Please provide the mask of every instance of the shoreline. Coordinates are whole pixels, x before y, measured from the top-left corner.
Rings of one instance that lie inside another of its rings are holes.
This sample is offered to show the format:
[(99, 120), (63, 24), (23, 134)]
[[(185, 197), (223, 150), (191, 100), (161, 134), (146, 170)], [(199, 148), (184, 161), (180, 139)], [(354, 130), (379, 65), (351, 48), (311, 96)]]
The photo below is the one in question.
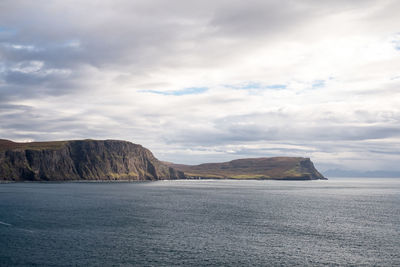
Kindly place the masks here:
[(248, 178), (250, 179), (242, 178), (201, 178), (199, 179), (171, 179), (149, 180), (108, 180), (104, 179), (94, 180), (69, 180), (39, 181), (18, 181), (0, 180), (0, 184), (19, 183), (136, 183), (164, 181), (201, 181), (199, 180), (206, 181), (230, 180), (251, 181), (316, 181), (320, 180), (322, 181), (326, 181), (329, 179), (294, 179), (286, 178), (276, 179), (272, 178), (262, 179), (258, 179)]

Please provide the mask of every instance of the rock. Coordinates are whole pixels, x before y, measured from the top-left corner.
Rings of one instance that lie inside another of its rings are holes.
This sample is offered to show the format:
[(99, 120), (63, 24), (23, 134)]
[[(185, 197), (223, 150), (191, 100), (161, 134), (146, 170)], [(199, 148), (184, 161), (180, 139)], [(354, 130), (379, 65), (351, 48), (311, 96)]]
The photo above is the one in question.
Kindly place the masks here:
[(153, 154), (147, 149), (139, 145), (125, 141), (109, 140), (98, 141), (94, 140), (63, 141), (55, 142), (47, 142), (15, 143), (8, 140), (0, 140), (0, 180), (27, 181), (50, 181), (73, 180), (146, 180), (179, 179), (185, 178), (184, 174), (164, 164), (155, 158)]

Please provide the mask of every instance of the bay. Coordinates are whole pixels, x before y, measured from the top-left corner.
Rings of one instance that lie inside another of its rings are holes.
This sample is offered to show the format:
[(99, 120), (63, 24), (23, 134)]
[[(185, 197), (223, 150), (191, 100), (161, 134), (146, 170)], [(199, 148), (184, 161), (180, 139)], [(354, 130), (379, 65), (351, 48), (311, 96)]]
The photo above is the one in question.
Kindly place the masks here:
[(400, 179), (334, 178), (327, 181), (271, 181), (217, 180), (191, 180), (121, 183), (20, 183), (0, 184), (0, 266), (68, 266), (72, 265), (105, 266), (178, 266), (206, 266), (281, 265), (285, 266), (360, 265), (400, 266)]

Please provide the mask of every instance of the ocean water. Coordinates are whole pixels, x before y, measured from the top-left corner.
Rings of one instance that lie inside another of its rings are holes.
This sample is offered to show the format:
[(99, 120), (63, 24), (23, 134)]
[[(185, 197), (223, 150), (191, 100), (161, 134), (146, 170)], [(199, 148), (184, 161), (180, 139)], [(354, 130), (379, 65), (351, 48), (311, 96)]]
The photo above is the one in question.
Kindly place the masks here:
[(351, 178), (322, 181), (276, 181), (192, 180), (127, 183), (26, 183), (0, 184), (0, 266), (68, 266), (72, 265), (101, 266), (178, 266), (256, 266), (352, 265), (400, 266), (400, 179), (357, 179)]

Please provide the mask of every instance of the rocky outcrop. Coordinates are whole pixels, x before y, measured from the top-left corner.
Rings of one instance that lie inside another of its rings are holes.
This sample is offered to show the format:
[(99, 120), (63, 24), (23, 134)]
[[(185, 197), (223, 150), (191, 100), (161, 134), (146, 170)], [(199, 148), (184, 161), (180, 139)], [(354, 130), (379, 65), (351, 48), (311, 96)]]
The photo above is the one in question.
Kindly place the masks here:
[(48, 181), (71, 180), (147, 180), (180, 179), (185, 178), (184, 173), (164, 164), (155, 158), (153, 154), (147, 149), (139, 145), (124, 141), (108, 140), (101, 141), (91, 140), (48, 142), (17, 143), (6, 140), (0, 140), (0, 180), (25, 181)]

